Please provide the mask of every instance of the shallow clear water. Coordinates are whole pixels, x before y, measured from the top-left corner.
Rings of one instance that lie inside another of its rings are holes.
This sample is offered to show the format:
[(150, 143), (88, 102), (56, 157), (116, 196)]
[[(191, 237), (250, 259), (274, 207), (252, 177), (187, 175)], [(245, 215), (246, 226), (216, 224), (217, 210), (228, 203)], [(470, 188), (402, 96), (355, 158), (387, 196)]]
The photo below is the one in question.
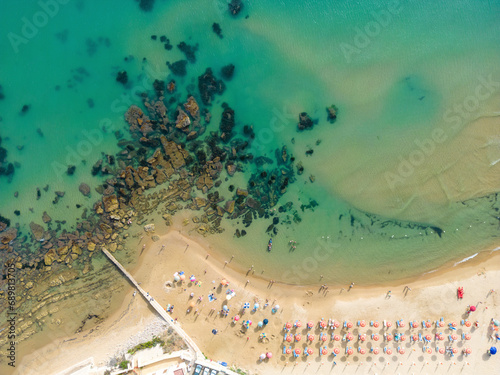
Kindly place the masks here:
[[(183, 56), (175, 46), (182, 41), (199, 44), (196, 64), (188, 64), (188, 76), (176, 79), (182, 98), (196, 86), (196, 78), (210, 66), (216, 73), (229, 62), (236, 66), (235, 76), (212, 108), (214, 130), (221, 112), (220, 104), (226, 100), (236, 112), (237, 125), (253, 124), (256, 135), (254, 154), (272, 157), (284, 144), (306, 170), (279, 203), (293, 202), (301, 223), (279, 224), (271, 254), (266, 252), (268, 221), (254, 222), (245, 237), (236, 240), (232, 233), (243, 225), (226, 221), (227, 232), (210, 240), (224, 255), (235, 254), (242, 267), (265, 269), (264, 276), (289, 282), (311, 282), (320, 274), (336, 283), (375, 283), (419, 274), (493, 246), (498, 236), (498, 203), (482, 197), (500, 190), (500, 145), (498, 128), (500, 67), (499, 1), (405, 2), (390, 8), (385, 2), (252, 1), (247, 3), (242, 15), (235, 20), (227, 14), (225, 1), (156, 1), (152, 12), (142, 12), (135, 1), (94, 2), (70, 1), (60, 7), (32, 37), (23, 33), (24, 17), (32, 21), (42, 9), (38, 3), (0, 5), (7, 16), (2, 23), (0, 83), (6, 98), (0, 101), (0, 133), (10, 161), (19, 163), (12, 182), (0, 177), (1, 214), (20, 224), (25, 233), (29, 221), (41, 222), (42, 211), (72, 227), (83, 212), (76, 204), (90, 208), (99, 195), (94, 191), (89, 199), (77, 192), (82, 181), (94, 188), (101, 180), (90, 175), (91, 165), (103, 154), (118, 152), (116, 131), (129, 134), (122, 115), (130, 104), (141, 102), (135, 93), (150, 89), (155, 78), (165, 79), (170, 73), (164, 62), (180, 60)], [(312, 131), (296, 132), (298, 114), (304, 111), (319, 122)], [(327, 123), (325, 108), (333, 103), (340, 109), (336, 123)], [(151, 34), (168, 36), (175, 48), (167, 52), (159, 41), (151, 41)], [(117, 71), (127, 69), (130, 82), (126, 88), (115, 81)], [(257, 168), (247, 165), (243, 176), (234, 176), (242, 185)], [(220, 23), (224, 39), (219, 39), (211, 30), (212, 22)], [(52, 205), (55, 190), (67, 192), (58, 205)], [(435, 129), (441, 129), (440, 141), (428, 146)], [(67, 176), (64, 171), (68, 164), (77, 166), (74, 176)], [(50, 185), (37, 201), (35, 188)], [(299, 209), (312, 200), (320, 204), (313, 209)], [(297, 240), (297, 249), (289, 252), (289, 240)], [(219, 188), (222, 196), (229, 197), (226, 183)], [(24, 104), (31, 105), (26, 114), (19, 114)], [(12, 32), (26, 39), (13, 42)], [(444, 229), (440, 237), (429, 227)], [(307, 149), (315, 150), (311, 157), (304, 154)], [(279, 214), (281, 223), (289, 219)]]

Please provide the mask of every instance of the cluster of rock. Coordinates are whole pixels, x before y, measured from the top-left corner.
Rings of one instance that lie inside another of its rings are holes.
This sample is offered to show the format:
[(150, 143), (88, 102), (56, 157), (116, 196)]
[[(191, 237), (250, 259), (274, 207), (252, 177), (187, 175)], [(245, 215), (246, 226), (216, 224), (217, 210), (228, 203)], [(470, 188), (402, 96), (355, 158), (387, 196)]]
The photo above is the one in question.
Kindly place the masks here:
[(230, 0), (232, 1), (228, 3), (228, 9), (229, 13), (233, 16), (235, 16), (239, 14), (243, 8), (244, 4), (243, 4), (242, 0)]
[(7, 151), (5, 148), (1, 147), (2, 143), (2, 139), (0, 136), (0, 176), (5, 176), (9, 178), (9, 182), (12, 178), (15, 170), (14, 165), (13, 163), (7, 161)]

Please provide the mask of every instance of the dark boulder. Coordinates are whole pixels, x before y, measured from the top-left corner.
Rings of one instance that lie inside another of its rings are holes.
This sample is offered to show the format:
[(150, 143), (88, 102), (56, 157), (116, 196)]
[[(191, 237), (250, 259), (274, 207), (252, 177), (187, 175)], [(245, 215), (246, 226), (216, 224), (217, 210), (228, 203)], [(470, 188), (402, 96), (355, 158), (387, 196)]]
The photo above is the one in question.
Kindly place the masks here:
[(223, 112), (219, 128), (220, 128), (221, 134), (221, 139), (226, 143), (231, 139), (232, 135), (232, 129), (234, 128), (235, 124), (235, 114), (233, 109), (232, 109), (228, 106), (227, 105)]
[(195, 63), (196, 59), (195, 54), (198, 49), (198, 44), (197, 44), (193, 46), (189, 45), (184, 42), (182, 42), (176, 46), (183, 52), (186, 57), (187, 60), (191, 63)]
[(213, 32), (220, 38), (223, 39), (222, 30), (219, 24), (217, 23), (213, 23), (212, 28)]
[(128, 80), (128, 76), (126, 71), (121, 71), (117, 73), (116, 81), (124, 85), (127, 84)]
[(81, 183), (79, 187), (79, 191), (85, 196), (90, 196), (90, 188), (87, 184), (83, 183)]
[(306, 112), (302, 112), (301, 114), (300, 112), (299, 118), (298, 129), (302, 131), (303, 130), (308, 129), (312, 129), (314, 123), (313, 121)]
[(234, 64), (230, 64), (223, 67), (222, 66), (221, 72), (222, 78), (226, 80), (231, 80), (233, 76), (235, 67)]
[(135, 0), (139, 2), (139, 5), (140, 9), (146, 12), (152, 11), (154, 4), (155, 0)]
[(77, 166), (72, 165), (70, 166), (68, 166), (67, 170), (67, 174), (71, 176), (72, 175), (74, 174), (76, 167)]
[(217, 80), (213, 73), (211, 68), (207, 68), (204, 74), (198, 77), (198, 86), (201, 96), (202, 102), (206, 105), (210, 105), (216, 93), (217, 94), (222, 94), (225, 89), (225, 85), (222, 80)]
[(228, 5), (228, 11), (229, 11), (231, 15), (235, 16), (239, 14), (243, 8), (244, 4), (243, 4), (242, 0), (231, 0), (230, 4), (229, 2)]

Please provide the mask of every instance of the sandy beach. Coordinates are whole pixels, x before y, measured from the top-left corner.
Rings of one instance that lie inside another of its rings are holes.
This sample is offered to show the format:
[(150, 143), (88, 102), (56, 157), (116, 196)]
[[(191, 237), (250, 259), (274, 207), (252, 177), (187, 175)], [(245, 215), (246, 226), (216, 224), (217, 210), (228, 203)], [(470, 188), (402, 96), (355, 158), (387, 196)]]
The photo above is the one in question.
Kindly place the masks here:
[[(146, 248), (135, 267), (129, 270), (142, 287), (163, 306), (174, 305), (173, 317), (194, 340), (209, 359), (224, 361), (251, 374), (266, 374), (302, 372), (307, 373), (392, 373), (396, 370), (415, 373), (492, 373), (497, 366), (497, 358), (486, 354), (487, 349), (494, 344), (489, 327), (491, 319), (500, 317), (500, 306), (497, 292), (489, 292), (500, 282), (499, 255), (494, 253), (485, 259), (474, 259), (456, 266), (445, 272), (430, 273), (416, 280), (388, 287), (362, 288), (356, 285), (351, 289), (318, 285), (303, 287), (271, 283), (250, 266), (246, 273), (231, 268), (232, 259), (220, 260), (210, 253), (207, 240), (202, 238), (191, 239), (184, 236), (177, 226), (161, 237), (160, 241), (146, 241)], [(155, 331), (159, 332), (164, 328), (156, 314), (138, 294), (135, 298), (131, 287), (125, 291), (120, 309), (90, 332), (83, 332), (54, 343), (24, 358), (17, 374), (55, 374), (92, 356), (97, 367), (104, 365), (118, 353), (126, 351), (137, 340), (147, 341)], [(350, 331), (355, 338), (347, 344), (354, 351), (353, 355), (346, 356), (346, 341), (331, 341), (331, 329), (320, 330), (318, 324), (321, 318), (352, 322), (354, 326), (349, 331), (339, 328), (334, 332), (342, 337)], [(298, 318), (303, 326), (290, 332), (302, 334), (301, 341), (290, 344), (285, 341), (284, 323), (294, 323)], [(284, 343), (295, 349), (313, 348), (313, 355), (295, 357), (282, 353)], [(478, 307), (468, 318), (472, 323), (478, 321), (478, 327), (468, 327), (460, 325), (469, 304)], [(397, 332), (406, 334), (406, 341), (385, 342), (383, 334)], [(411, 342), (410, 335), (416, 333), (432, 336), (430, 343)], [(436, 347), (443, 348), (447, 346), (456, 348), (458, 353), (453, 357), (436, 352)], [(183, 283), (173, 283), (174, 272), (185, 271), (186, 279)], [(457, 300), (457, 289), (461, 285), (464, 289), (464, 299)], [(260, 361), (259, 354), (272, 352), (273, 358)], [(234, 290), (235, 296), (229, 301), (225, 300), (227, 289)], [(446, 325), (436, 330), (435, 321), (442, 317)], [(430, 319), (433, 328), (423, 329), (421, 322)], [(449, 343), (448, 338), (453, 332), (459, 337), (455, 343)], [(419, 328), (409, 330), (409, 323), (414, 320), (419, 323)], [(452, 332), (447, 326), (452, 321), (457, 322), (457, 330)], [(219, 313), (225, 304), (230, 310), (226, 317)], [(398, 319), (404, 319), (405, 328), (395, 328)], [(259, 329), (257, 322), (269, 319), (267, 326)], [(326, 345), (328, 355), (320, 356), (318, 351)], [(473, 353), (466, 357), (461, 352), (468, 346)], [(251, 319), (252, 325), (245, 330), (241, 323)], [(371, 320), (380, 322), (380, 328), (369, 327)], [(316, 337), (310, 344), (306, 343), (307, 333)], [(439, 342), (434, 336), (441, 331), (445, 339)], [(423, 353), (422, 346), (431, 347), (432, 354)], [(318, 339), (323, 332), (329, 337), (324, 343)], [(383, 320), (391, 321), (391, 329), (383, 327)], [(371, 347), (380, 349), (379, 355), (370, 354)], [(310, 331), (305, 327), (308, 320), (315, 323)], [(358, 341), (359, 334), (366, 334), (366, 342)], [(470, 340), (462, 340), (462, 333), (470, 333)], [(367, 322), (365, 327), (357, 326), (359, 319)], [(384, 346), (392, 350), (392, 355), (384, 354)], [(220, 283), (225, 278), (230, 285), (224, 288)], [(358, 346), (365, 349), (367, 354), (358, 354)], [(190, 275), (196, 275), (196, 284), (189, 281)], [(380, 340), (373, 341), (371, 334), (379, 334)], [(331, 354), (336, 347), (341, 352), (335, 357)], [(271, 310), (278, 303), (280, 307), (274, 315)], [(240, 321), (235, 324), (232, 317), (241, 315)], [(397, 354), (397, 347), (405, 349), (405, 354)], [(246, 301), (252, 306), (248, 309), (241, 309)], [(209, 302), (208, 296), (212, 292), (216, 300)], [(259, 339), (262, 332), (267, 336), (264, 340)], [(255, 303), (260, 304), (257, 310), (252, 309)], [(194, 300), (194, 307), (188, 310)]]

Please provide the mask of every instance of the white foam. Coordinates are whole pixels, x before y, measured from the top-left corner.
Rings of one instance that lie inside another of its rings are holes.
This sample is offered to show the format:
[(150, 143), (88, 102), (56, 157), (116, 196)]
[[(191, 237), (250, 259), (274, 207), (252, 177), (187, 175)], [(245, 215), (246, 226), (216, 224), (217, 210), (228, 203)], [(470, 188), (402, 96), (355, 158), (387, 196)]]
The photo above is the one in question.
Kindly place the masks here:
[(461, 263), (465, 262), (471, 259), (472, 259), (478, 255), (480, 253), (476, 253), (473, 255), (468, 257), (463, 259), (463, 260), (460, 261), (455, 263), (454, 266), (454, 267)]
[(500, 247), (496, 247), (495, 249), (492, 249), (490, 253), (500, 250)]
[(437, 269), (433, 270), (432, 270), (423, 274), (423, 275), (433, 273), (437, 271)]

